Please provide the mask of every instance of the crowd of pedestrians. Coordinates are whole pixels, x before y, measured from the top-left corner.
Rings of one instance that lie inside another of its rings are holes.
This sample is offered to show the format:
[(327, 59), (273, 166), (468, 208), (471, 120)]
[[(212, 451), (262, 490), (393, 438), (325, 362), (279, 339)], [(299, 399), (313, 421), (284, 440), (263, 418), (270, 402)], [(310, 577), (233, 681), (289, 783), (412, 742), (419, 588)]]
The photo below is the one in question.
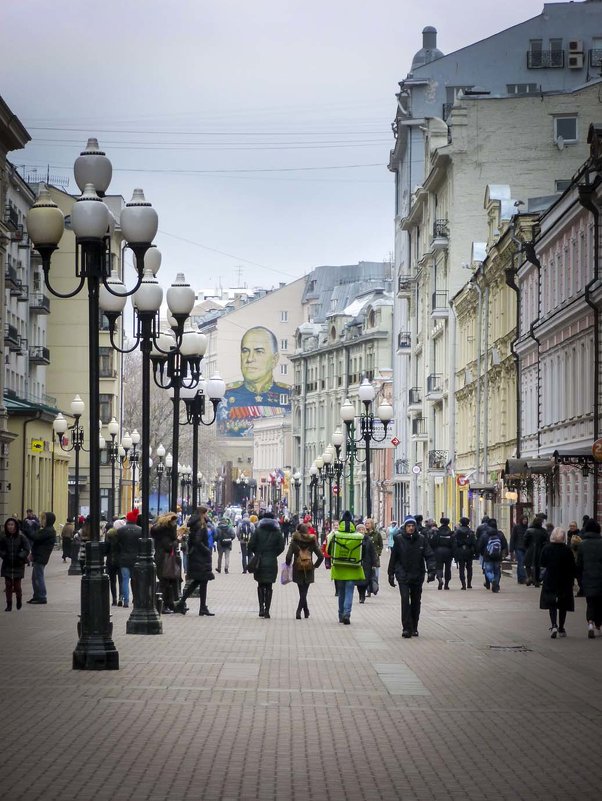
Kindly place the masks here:
[[(461, 591), (472, 590), (476, 566), (482, 573), (484, 589), (499, 593), (505, 559), (515, 563), (517, 584), (539, 588), (539, 607), (549, 613), (551, 638), (565, 637), (567, 613), (575, 611), (574, 595), (586, 599), (587, 637), (593, 638), (602, 633), (602, 538), (599, 522), (584, 516), (581, 527), (573, 520), (566, 531), (547, 522), (545, 514), (536, 514), (531, 521), (523, 515), (513, 527), (508, 541), (493, 518), (484, 517), (474, 532), (465, 516), (454, 527), (447, 516), (442, 516), (438, 524), (419, 515), (407, 516), (400, 526), (394, 520), (385, 532), (371, 519), (356, 519), (348, 510), (320, 538), (310, 515), (283, 518), (270, 511), (244, 513), (236, 522), (202, 505), (185, 519), (170, 511), (149, 522), (163, 613), (187, 613), (187, 601), (199, 593), (199, 616), (214, 616), (207, 604), (208, 584), (215, 579), (213, 560), (217, 555), (215, 571), (229, 574), (234, 542), (239, 543), (242, 574), (252, 574), (256, 584), (259, 617), (270, 619), (273, 591), (279, 572), (278, 558), (286, 550), (283, 566), (290, 581), (297, 586), (299, 598), (294, 618), (309, 618), (308, 592), (315, 579), (315, 571), (324, 563), (334, 584), (339, 623), (349, 626), (356, 588), (360, 605), (379, 592), (381, 556), (388, 549), (387, 578), (392, 587), (398, 586), (400, 594), (402, 638), (418, 637), (423, 583), (437, 581), (438, 590), (450, 590), (456, 564)], [(57, 542), (54, 513), (46, 512), (39, 518), (29, 509), (21, 521), (14, 515), (5, 520), (0, 541), (1, 576), (5, 579), (6, 611), (22, 608), (24, 571), (31, 565), (32, 596), (26, 603), (47, 604), (44, 569)], [(142, 530), (139, 510), (134, 509), (104, 527), (102, 539), (112, 605), (130, 607)], [(74, 558), (74, 543), (83, 544), (90, 536), (88, 520), (67, 520), (61, 532), (61, 555), (64, 562)]]

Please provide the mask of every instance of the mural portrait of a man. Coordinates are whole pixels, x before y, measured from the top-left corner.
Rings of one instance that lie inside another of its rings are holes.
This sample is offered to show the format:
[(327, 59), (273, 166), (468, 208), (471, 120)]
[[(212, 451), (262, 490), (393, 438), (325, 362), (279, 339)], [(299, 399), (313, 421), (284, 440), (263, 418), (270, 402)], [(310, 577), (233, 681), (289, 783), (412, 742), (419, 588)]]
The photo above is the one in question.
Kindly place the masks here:
[(228, 385), (225, 397), (218, 410), (218, 431), (221, 436), (236, 437), (243, 437), (252, 435), (253, 421), (259, 418), (284, 415), (290, 412), (290, 386), (275, 382), (273, 372), (279, 361), (278, 343), (275, 334), (263, 326), (256, 326), (247, 330), (241, 339), (240, 348), (240, 365), (243, 380)]

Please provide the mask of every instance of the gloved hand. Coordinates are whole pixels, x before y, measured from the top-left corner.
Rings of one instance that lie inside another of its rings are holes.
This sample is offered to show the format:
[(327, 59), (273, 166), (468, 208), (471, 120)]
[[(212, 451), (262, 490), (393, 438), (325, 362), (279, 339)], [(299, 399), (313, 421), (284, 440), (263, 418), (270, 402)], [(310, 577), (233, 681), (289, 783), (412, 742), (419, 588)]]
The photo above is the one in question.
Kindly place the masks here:
[(393, 575), (389, 575), (388, 580), (389, 583), (391, 587), (395, 587), (395, 579)]
[(430, 583), (434, 581), (435, 579), (435, 574), (433, 573), (429, 573), (427, 579), (427, 583)]

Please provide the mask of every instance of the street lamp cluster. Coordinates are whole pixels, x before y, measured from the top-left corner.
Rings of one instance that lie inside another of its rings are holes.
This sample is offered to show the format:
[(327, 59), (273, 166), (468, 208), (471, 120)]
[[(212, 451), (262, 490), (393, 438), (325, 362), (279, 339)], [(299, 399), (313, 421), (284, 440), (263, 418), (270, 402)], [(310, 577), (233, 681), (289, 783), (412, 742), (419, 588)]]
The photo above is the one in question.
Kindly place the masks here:
[[(73, 205), (69, 224), (75, 235), (75, 289), (66, 293), (58, 292), (50, 281), (52, 256), (58, 248), (65, 226), (64, 215), (54, 202), (47, 188), (41, 184), (37, 200), (28, 213), (27, 226), (30, 238), (41, 259), (45, 285), (52, 294), (60, 298), (71, 298), (86, 290), (88, 302), (88, 377), (90, 434), (88, 438), (90, 499), (88, 516), (90, 539), (85, 545), (85, 563), (81, 594), (81, 618), (78, 627), (79, 639), (73, 655), (73, 668), (78, 669), (118, 669), (119, 656), (113, 642), (109, 611), (109, 587), (100, 545), (100, 452), (106, 441), (94, 432), (97, 420), (100, 424), (99, 369), (99, 334), (102, 310), (109, 322), (109, 333), (113, 348), (123, 353), (139, 347), (142, 354), (141, 402), (142, 412), (141, 435), (135, 431), (116, 445), (119, 427), (115, 419), (109, 423), (110, 446), (109, 453), (113, 469), (118, 459), (131, 465), (133, 493), (136, 486), (136, 466), (140, 466), (142, 539), (135, 571), (133, 611), (127, 624), (128, 633), (161, 634), (162, 625), (155, 606), (156, 579), (149, 528), (150, 468), (146, 463), (150, 452), (150, 377), (152, 360), (155, 377), (172, 373), (178, 376), (178, 393), (182, 377), (192, 372), (192, 384), (200, 382), (200, 362), (206, 348), (206, 339), (193, 331), (185, 331), (184, 327), (195, 301), (195, 293), (180, 273), (166, 294), (172, 332), (160, 331), (159, 312), (163, 299), (163, 291), (155, 277), (161, 262), (160, 254), (152, 244), (158, 228), (158, 216), (140, 189), (135, 189), (131, 200), (121, 211), (119, 222), (125, 246), (132, 251), (137, 278), (133, 288), (128, 289), (112, 265), (111, 242), (116, 220), (103, 200), (112, 176), (112, 166), (95, 139), (90, 139), (74, 165), (75, 179), (82, 194)], [(62, 448), (66, 429), (73, 431), (72, 445), (64, 447), (75, 451), (76, 473), (79, 469), (79, 452), (84, 448), (84, 436), (80, 421), (85, 407), (78, 395), (72, 404), (73, 427), (60, 415), (53, 426)], [(126, 350), (119, 347), (114, 338), (117, 323), (129, 297), (133, 300), (134, 346)], [(211, 398), (217, 405), (223, 382), (215, 376)], [(79, 476), (76, 476), (75, 505), (79, 515)], [(174, 419), (179, 415), (179, 403), (174, 399)], [(178, 440), (175, 436), (173, 446), (176, 452)], [(112, 507), (114, 511), (114, 478)]]
[[(374, 415), (372, 407), (376, 394), (375, 386), (365, 377), (358, 390), (358, 396), (364, 407), (363, 413), (357, 414), (355, 405), (347, 398), (340, 408), (341, 419), (345, 426), (345, 433), (339, 428), (333, 433), (332, 441), (314, 461), (309, 470), (310, 505), (314, 521), (321, 520), (323, 528), (326, 520), (326, 482), (328, 482), (328, 501), (329, 507), (328, 520), (331, 525), (333, 517), (332, 502), (334, 494), (336, 504), (335, 513), (336, 520), (340, 518), (342, 487), (341, 478), (349, 478), (349, 487), (346, 500), (349, 510), (354, 513), (355, 500), (354, 495), (354, 463), (365, 463), (366, 487), (366, 517), (372, 516), (371, 468), (371, 444), (386, 440), (388, 426), (393, 416), (393, 406), (386, 400), (381, 401)], [(346, 464), (350, 468), (344, 476)]]

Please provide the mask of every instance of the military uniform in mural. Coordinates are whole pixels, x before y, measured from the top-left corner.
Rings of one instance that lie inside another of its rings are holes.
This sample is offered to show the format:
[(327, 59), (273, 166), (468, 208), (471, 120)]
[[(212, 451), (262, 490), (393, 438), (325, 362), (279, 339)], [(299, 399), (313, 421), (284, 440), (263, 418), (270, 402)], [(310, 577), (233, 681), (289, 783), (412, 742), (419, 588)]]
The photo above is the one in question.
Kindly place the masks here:
[(268, 417), (279, 417), (290, 413), (291, 409), (290, 396), (290, 386), (275, 382), (264, 392), (256, 393), (249, 389), (241, 380), (232, 384), (227, 387), (225, 396), (218, 408), (218, 435), (232, 437), (252, 437), (253, 424), (255, 420)]

